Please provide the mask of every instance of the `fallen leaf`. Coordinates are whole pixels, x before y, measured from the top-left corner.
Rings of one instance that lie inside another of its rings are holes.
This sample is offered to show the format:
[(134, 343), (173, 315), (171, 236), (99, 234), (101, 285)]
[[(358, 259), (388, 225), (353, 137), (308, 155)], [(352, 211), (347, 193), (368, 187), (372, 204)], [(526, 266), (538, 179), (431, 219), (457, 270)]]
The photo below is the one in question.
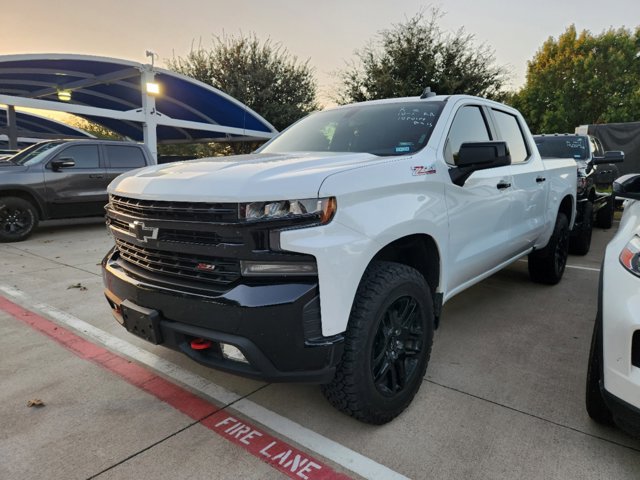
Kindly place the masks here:
[(76, 283), (78, 284), (73, 284), (67, 287), (67, 289), (72, 289), (76, 288), (80, 290), (81, 291), (85, 291), (88, 289), (80, 283)]
[(27, 406), (30, 407), (41, 407), (45, 406), (45, 403), (40, 399), (39, 399), (35, 398), (37, 399), (32, 399), (27, 402)]

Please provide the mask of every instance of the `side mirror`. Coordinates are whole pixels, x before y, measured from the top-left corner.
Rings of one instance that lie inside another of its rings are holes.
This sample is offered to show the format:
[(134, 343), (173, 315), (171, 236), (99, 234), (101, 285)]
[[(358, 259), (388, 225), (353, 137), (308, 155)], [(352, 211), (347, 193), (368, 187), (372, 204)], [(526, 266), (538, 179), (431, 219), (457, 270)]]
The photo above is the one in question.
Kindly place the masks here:
[(59, 171), (63, 168), (68, 168), (73, 167), (75, 166), (75, 162), (73, 158), (65, 157), (66, 158), (61, 158), (53, 160), (51, 163), (51, 167), (53, 171)]
[(603, 157), (594, 157), (592, 161), (593, 164), (596, 165), (614, 163), (620, 163), (624, 161), (625, 155), (623, 151), (606, 151)]
[(502, 141), (492, 141), (488, 142), (469, 142), (461, 144), (456, 160), (456, 167), (449, 170), (450, 175), (453, 183), (459, 186), (463, 186), (466, 181), (473, 172), (480, 170), (510, 165), (511, 159), (506, 142)]
[(621, 177), (614, 181), (613, 188), (614, 195), (617, 197), (636, 200), (640, 200), (640, 174), (629, 174)]

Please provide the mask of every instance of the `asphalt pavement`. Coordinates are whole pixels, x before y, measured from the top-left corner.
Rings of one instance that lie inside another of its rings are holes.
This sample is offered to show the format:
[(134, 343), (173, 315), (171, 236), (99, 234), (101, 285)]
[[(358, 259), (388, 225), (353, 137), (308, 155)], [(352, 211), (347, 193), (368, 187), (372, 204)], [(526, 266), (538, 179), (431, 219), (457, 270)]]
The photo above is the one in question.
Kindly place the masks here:
[[(571, 256), (563, 281), (553, 288), (529, 282), (526, 262), (520, 261), (455, 297), (445, 306), (424, 383), (408, 410), (390, 424), (378, 427), (363, 424), (332, 409), (315, 385), (265, 384), (208, 369), (177, 353), (133, 337), (113, 320), (103, 294), (99, 262), (113, 242), (100, 219), (46, 223), (25, 243), (0, 244), (0, 479), (128, 479), (132, 478), (181, 479), (348, 478), (479, 479), (640, 479), (640, 442), (613, 428), (597, 425), (588, 418), (584, 406), (584, 387), (590, 338), (596, 311), (598, 274), (605, 246), (615, 230), (594, 230), (592, 249), (586, 257)], [(38, 399), (43, 405), (27, 406)]]

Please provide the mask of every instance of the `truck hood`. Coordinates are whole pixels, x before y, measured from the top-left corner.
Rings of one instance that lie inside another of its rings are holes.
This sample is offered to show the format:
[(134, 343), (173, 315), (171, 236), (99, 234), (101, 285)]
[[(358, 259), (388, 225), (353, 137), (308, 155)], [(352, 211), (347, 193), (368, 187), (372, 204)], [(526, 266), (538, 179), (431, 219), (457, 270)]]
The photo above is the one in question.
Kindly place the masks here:
[(278, 154), (254, 154), (215, 158), (209, 158), (148, 167), (130, 172), (117, 177), (109, 186), (108, 193), (143, 199), (182, 201), (241, 202), (310, 198), (316, 197), (321, 184), (328, 175), (360, 166), (386, 160), (385, 158), (366, 153), (345, 154), (314, 153)]

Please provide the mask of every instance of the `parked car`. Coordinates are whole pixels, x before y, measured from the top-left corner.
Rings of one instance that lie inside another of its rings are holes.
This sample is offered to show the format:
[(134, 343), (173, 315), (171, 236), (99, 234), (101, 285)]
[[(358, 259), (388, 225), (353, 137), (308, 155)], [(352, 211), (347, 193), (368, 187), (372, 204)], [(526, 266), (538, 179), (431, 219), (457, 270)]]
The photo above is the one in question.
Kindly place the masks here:
[(530, 276), (539, 283), (558, 284), (564, 272), (575, 208), (576, 164), (572, 159), (542, 161), (522, 115), (506, 105), (471, 96), (431, 96), (358, 103), (312, 114), (281, 133), (254, 154), (160, 165), (123, 175), (110, 185), (107, 222), (116, 244), (102, 262), (106, 294), (114, 316), (132, 334), (183, 352), (203, 365), (267, 381), (298, 381), (324, 384), (323, 393), (334, 406), (362, 421), (378, 424), (390, 421), (407, 407), (422, 384), (443, 302), (527, 254)]
[(631, 434), (640, 436), (640, 175), (633, 174), (620, 177), (614, 184), (615, 196), (627, 199), (618, 231), (607, 247), (600, 276), (599, 299), (589, 358), (586, 391), (586, 407), (589, 415), (598, 422), (607, 424), (614, 423)]
[(130, 170), (153, 164), (153, 160), (145, 145), (129, 142), (92, 140), (56, 140), (37, 143), (10, 157), (0, 160), (0, 242), (22, 241), (30, 236), (40, 220), (104, 215), (104, 207), (108, 199), (106, 189), (108, 184), (119, 175)]
[(603, 151), (600, 141), (595, 137), (589, 135), (567, 134), (554, 134), (550, 135), (534, 135), (535, 142), (541, 156), (546, 159), (561, 158), (574, 158), (578, 164), (577, 181), (577, 215), (575, 224), (571, 232), (570, 247), (570, 252), (580, 255), (586, 255), (590, 248), (593, 224), (600, 228), (611, 228), (615, 209), (614, 198), (612, 194), (612, 183), (617, 176), (617, 168), (614, 164), (624, 161), (624, 151)]

